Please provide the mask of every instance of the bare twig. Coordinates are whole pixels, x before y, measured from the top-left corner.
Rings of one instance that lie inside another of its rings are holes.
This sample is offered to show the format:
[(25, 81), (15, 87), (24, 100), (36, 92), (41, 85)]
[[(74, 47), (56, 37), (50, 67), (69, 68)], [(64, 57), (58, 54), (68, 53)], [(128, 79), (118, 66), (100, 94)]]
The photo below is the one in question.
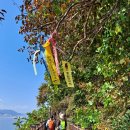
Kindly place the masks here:
[(82, 38), (84, 39), (79, 40), (74, 47), (72, 51), (71, 57), (70, 55), (68, 62), (69, 61), (71, 61), (74, 55), (74, 53), (78, 45), (84, 42), (89, 41), (89, 38), (85, 39), (87, 38)]
[(77, 11), (72, 17), (67, 20), (70, 21), (79, 13)]

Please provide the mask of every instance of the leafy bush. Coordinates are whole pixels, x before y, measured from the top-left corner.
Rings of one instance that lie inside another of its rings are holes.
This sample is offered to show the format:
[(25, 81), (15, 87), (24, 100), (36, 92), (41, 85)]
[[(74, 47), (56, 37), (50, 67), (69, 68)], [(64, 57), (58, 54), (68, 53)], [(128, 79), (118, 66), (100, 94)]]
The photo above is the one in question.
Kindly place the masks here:
[(21, 118), (19, 117), (15, 123), (14, 124), (18, 130), (30, 130), (30, 125), (34, 125), (44, 121), (48, 119), (49, 115), (49, 112), (47, 107), (45, 106), (40, 107), (38, 110), (34, 110), (30, 113), (27, 113), (27, 117)]

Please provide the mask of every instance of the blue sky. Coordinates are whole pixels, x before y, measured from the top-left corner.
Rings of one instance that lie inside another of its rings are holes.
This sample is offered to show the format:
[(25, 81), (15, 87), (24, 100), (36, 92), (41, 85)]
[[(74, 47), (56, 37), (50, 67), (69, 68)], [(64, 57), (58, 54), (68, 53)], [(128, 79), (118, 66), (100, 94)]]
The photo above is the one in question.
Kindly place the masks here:
[[(37, 68), (38, 74), (36, 77), (34, 74), (33, 67), (31, 63), (28, 63), (26, 58), (28, 57), (27, 53), (19, 53), (17, 50), (24, 45), (26, 45), (26, 42), (25, 44), (23, 38), (24, 37), (19, 34), (18, 35), (19, 27), (15, 22), (15, 16), (21, 13), (19, 12), (18, 8), (14, 5), (13, 4), (13, 0), (0, 0), (0, 8), (4, 9), (8, 12), (5, 16), (5, 20), (6, 21), (0, 22), (0, 109), (11, 109), (24, 113), (29, 112), (36, 108), (36, 97), (38, 92), (38, 88), (44, 81), (44, 73), (45, 69), (43, 65), (37, 65)], [(18, 0), (14, 1), (17, 2), (20, 6), (20, 2), (22, 2), (22, 0)]]

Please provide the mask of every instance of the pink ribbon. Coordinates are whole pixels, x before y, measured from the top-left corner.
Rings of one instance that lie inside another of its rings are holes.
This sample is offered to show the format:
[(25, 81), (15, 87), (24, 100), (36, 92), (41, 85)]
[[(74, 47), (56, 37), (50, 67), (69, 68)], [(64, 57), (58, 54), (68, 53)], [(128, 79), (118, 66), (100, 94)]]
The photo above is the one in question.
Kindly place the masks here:
[(56, 45), (57, 44), (55, 39), (53, 37), (56, 33), (56, 31), (54, 31), (51, 36), (49, 40), (52, 44), (53, 51), (55, 62), (58, 75), (62, 75), (60, 73), (59, 64), (57, 52)]

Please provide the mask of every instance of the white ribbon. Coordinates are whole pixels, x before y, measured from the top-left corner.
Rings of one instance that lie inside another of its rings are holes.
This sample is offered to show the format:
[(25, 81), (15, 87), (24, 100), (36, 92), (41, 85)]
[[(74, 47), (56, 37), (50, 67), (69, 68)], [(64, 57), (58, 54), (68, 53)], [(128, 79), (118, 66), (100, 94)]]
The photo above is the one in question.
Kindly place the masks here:
[(35, 60), (36, 58), (37, 53), (41, 52), (39, 51), (41, 50), (36, 50), (33, 57), (33, 67), (35, 75), (37, 75), (36, 64)]

